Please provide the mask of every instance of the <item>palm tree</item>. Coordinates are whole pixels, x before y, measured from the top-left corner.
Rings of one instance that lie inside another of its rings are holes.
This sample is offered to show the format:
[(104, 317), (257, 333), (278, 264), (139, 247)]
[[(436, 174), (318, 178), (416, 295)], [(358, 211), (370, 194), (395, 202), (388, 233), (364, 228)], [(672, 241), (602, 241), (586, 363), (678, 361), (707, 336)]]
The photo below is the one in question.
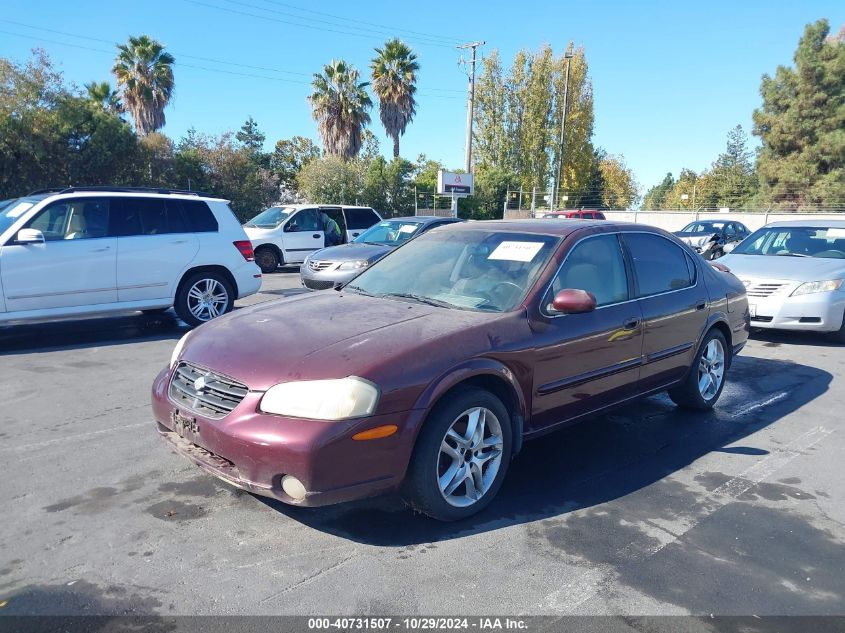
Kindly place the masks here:
[(373, 90), (380, 100), (380, 118), (388, 136), (392, 138), (394, 143), (393, 152), (395, 158), (399, 158), (399, 138), (405, 131), (415, 114), (416, 103), (414, 97), (416, 90), (416, 73), (419, 69), (416, 56), (407, 45), (397, 38), (387, 42), (382, 49), (375, 49), (377, 55), (371, 62)]
[(315, 74), (312, 83), (313, 92), (308, 98), (312, 108), (312, 115), (318, 124), (318, 128), (326, 153), (346, 159), (354, 158), (361, 149), (363, 128), (371, 121), (368, 111), (373, 104), (365, 89), (369, 82), (359, 82), (360, 75), (357, 69), (343, 61), (333, 61), (324, 67), (323, 72)]
[(116, 90), (112, 90), (111, 84), (107, 81), (98, 82), (93, 81), (84, 85), (87, 92), (88, 100), (102, 107), (104, 111), (116, 114), (122, 114), (124, 110), (119, 94)]
[(116, 77), (118, 87), (122, 89), (123, 101), (127, 110), (133, 117), (138, 134), (146, 135), (164, 126), (165, 122), (164, 110), (172, 98), (174, 83), (173, 67), (174, 57), (165, 51), (163, 45), (144, 34), (138, 37), (130, 37), (127, 44), (118, 45), (119, 52), (112, 70)]

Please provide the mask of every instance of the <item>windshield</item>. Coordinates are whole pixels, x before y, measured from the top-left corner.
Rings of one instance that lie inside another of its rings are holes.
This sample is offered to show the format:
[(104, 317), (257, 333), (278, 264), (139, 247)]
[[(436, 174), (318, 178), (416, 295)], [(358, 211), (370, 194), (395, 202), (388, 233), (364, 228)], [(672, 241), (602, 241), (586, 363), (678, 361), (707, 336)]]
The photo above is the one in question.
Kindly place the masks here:
[(684, 227), (681, 232), (686, 233), (712, 233), (719, 232), (724, 228), (725, 224), (721, 222), (693, 222)]
[(293, 207), (271, 207), (262, 212), (247, 222), (244, 226), (254, 228), (276, 228), (286, 220), (295, 210)]
[(557, 246), (558, 237), (525, 233), (505, 233), (480, 229), (445, 232), (428, 232), (381, 260), (354, 279), (346, 288), (354, 292), (473, 311), (507, 312), (518, 306), (534, 283)]
[(0, 233), (4, 232), (8, 228), (24, 213), (40, 200), (36, 199), (18, 198), (18, 199), (5, 200), (0, 203)]
[(367, 230), (356, 238), (353, 242), (397, 246), (405, 242), (418, 232), (422, 224), (413, 221), (393, 220), (389, 220), (380, 222)]
[(845, 259), (845, 228), (825, 227), (766, 227), (755, 232), (734, 249), (733, 254), (754, 255), (766, 255), (839, 259)]

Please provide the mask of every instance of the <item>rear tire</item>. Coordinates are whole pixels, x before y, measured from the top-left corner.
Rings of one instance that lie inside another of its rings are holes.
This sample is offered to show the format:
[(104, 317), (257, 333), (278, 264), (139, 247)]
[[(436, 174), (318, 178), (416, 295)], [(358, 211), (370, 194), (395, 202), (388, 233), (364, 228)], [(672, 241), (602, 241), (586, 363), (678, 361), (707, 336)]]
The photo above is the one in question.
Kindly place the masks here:
[(255, 251), (255, 261), (256, 263), (264, 274), (268, 274), (276, 271), (280, 263), (279, 257), (275, 250), (271, 248), (263, 247), (265, 248), (260, 248)]
[(432, 411), (419, 434), (403, 488), (403, 495), (407, 503), (417, 510), (437, 520), (454, 521), (468, 517), (484, 509), (498, 493), (507, 471), (512, 451), (512, 437), (511, 416), (499, 398), (484, 389), (468, 388), (449, 396)]
[(194, 327), (231, 311), (234, 306), (234, 290), (230, 281), (222, 274), (212, 271), (202, 271), (191, 275), (182, 282), (177, 293), (174, 307), (178, 316), (189, 325)]
[(704, 411), (712, 409), (719, 398), (724, 387), (730, 356), (730, 352), (723, 335), (719, 330), (714, 328), (710, 330), (704, 338), (696, 354), (690, 371), (684, 382), (668, 391), (670, 397), (674, 403), (681, 407), (696, 410)]

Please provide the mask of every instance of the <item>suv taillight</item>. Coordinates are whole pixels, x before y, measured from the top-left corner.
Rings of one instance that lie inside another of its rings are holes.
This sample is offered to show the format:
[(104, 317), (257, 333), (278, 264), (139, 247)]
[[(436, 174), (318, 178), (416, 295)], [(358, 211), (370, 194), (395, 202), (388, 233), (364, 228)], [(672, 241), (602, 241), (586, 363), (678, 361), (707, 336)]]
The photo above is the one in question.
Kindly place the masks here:
[(254, 250), (250, 240), (245, 240), (243, 241), (237, 241), (233, 242), (234, 245), (242, 255), (246, 261), (254, 261)]

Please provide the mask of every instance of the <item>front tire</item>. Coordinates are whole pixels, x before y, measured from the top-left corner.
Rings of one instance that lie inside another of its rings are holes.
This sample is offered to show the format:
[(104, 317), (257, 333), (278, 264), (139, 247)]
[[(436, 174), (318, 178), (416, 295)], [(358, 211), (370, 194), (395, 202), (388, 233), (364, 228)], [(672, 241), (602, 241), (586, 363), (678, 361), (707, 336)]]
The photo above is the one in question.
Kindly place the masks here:
[(409, 505), (432, 518), (443, 521), (455, 521), (471, 516), (486, 507), (498, 493), (507, 471), (512, 451), (512, 437), (511, 416), (499, 398), (484, 389), (469, 388), (460, 391), (438, 404), (425, 423), (418, 438), (404, 486), (404, 496)]
[(679, 406), (690, 409), (704, 411), (712, 409), (719, 398), (724, 387), (727, 368), (729, 361), (729, 351), (724, 337), (718, 329), (711, 329), (705, 337), (696, 354), (690, 372), (682, 384), (669, 390), (668, 393), (673, 402)]
[(255, 251), (255, 261), (256, 263), (264, 274), (268, 274), (276, 271), (280, 263), (279, 257), (273, 248), (260, 248)]
[(841, 326), (839, 330), (835, 331), (830, 334), (831, 338), (836, 342), (845, 344), (845, 314), (843, 314), (843, 321)]
[(202, 271), (194, 274), (185, 279), (178, 290), (174, 307), (178, 316), (190, 326), (194, 327), (231, 311), (234, 305), (234, 289), (229, 280), (222, 274), (212, 271)]

